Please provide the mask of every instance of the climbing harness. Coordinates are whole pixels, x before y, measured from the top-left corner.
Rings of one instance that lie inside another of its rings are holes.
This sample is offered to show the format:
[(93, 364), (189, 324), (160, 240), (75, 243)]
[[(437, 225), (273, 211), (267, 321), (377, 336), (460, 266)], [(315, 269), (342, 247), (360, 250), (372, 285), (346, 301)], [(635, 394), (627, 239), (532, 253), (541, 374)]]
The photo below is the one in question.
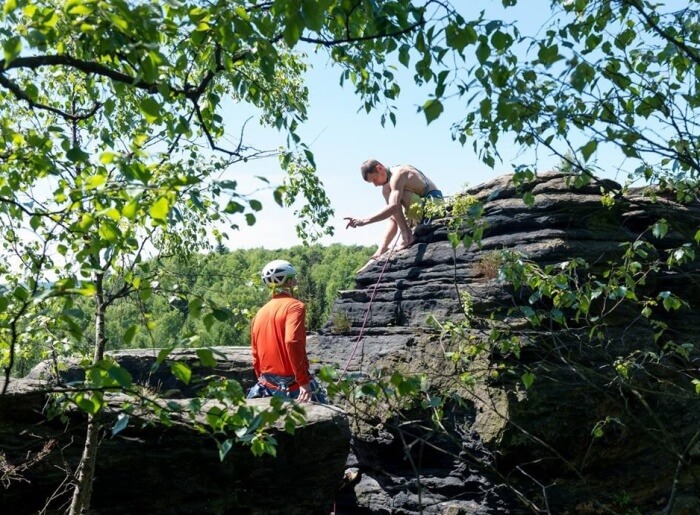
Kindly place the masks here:
[(299, 386), (296, 382), (294, 376), (283, 376), (268, 374), (262, 374), (258, 382), (263, 386), (271, 390), (280, 391), (286, 395), (289, 392), (298, 390)]

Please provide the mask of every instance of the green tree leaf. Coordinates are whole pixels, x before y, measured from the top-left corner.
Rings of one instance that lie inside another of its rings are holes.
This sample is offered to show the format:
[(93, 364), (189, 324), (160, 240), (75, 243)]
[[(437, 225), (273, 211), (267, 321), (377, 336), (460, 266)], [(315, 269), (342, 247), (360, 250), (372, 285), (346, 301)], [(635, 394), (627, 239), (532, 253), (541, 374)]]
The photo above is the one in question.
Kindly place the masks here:
[(22, 40), (18, 37), (14, 36), (8, 38), (3, 41), (3, 46), (5, 65), (9, 65), (15, 58), (19, 56), (22, 50)]
[(444, 109), (443, 105), (439, 100), (435, 99), (429, 99), (423, 106), (423, 110), (428, 124), (438, 118), (442, 113)]
[(166, 197), (160, 197), (151, 205), (149, 209), (149, 213), (152, 218), (157, 221), (166, 222), (170, 209), (170, 203)]
[(140, 105), (140, 109), (145, 118), (148, 123), (153, 123), (158, 121), (161, 117), (161, 106), (153, 97), (147, 96), (141, 100)]
[(172, 363), (171, 367), (171, 371), (174, 376), (185, 384), (187, 385), (190, 383), (192, 376), (192, 371), (189, 366), (182, 362), (177, 361)]

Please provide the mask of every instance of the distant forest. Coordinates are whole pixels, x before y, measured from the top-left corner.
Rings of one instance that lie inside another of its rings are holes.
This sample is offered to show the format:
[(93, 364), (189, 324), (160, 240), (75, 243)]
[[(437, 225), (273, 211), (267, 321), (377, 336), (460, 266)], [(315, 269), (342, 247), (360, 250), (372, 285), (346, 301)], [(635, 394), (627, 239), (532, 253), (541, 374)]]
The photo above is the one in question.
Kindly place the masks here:
[[(244, 346), (249, 344), (249, 320), (269, 298), (269, 292), (258, 276), (264, 264), (274, 259), (286, 259), (294, 265), (298, 273), (297, 296), (307, 304), (307, 330), (314, 333), (326, 323), (338, 291), (354, 287), (355, 271), (367, 262), (375, 248), (334, 244), (329, 246), (296, 246), (285, 250), (250, 249), (230, 251), (221, 246), (211, 254), (197, 256), (187, 261), (163, 260), (151, 263), (151, 269), (161, 277), (158, 288), (147, 295), (129, 296), (115, 300), (108, 308), (106, 319), (107, 350), (134, 348), (164, 348), (178, 345), (186, 347), (219, 346)], [(66, 331), (65, 346), (89, 355), (94, 345), (94, 308), (89, 297), (84, 297), (68, 307), (56, 303), (56, 309), (71, 315), (76, 331)], [(24, 346), (25, 353), (20, 353), (16, 365), (18, 375), (25, 375), (39, 360), (49, 358), (48, 347)], [(70, 338), (70, 332), (82, 335), (82, 342)]]

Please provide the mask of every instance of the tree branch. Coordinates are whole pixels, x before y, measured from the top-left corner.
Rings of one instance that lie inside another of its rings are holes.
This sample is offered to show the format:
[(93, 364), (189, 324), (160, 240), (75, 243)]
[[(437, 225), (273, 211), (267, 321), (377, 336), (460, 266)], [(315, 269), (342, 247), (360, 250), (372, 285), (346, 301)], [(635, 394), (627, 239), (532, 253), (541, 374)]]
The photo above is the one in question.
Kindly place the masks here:
[[(46, 66), (65, 66), (79, 71), (89, 75), (96, 75), (126, 84), (154, 95), (159, 92), (158, 83), (144, 81), (130, 75), (95, 62), (82, 60), (68, 55), (44, 55), (25, 57), (19, 57), (7, 63), (4, 59), (0, 59), (0, 84), (10, 91), (19, 99), (26, 101), (33, 107), (48, 110), (67, 119), (76, 120), (84, 119), (93, 115), (102, 104), (98, 104), (84, 115), (77, 115), (71, 114), (52, 107), (34, 102), (25, 91), (14, 82), (8, 78), (6, 72), (15, 69), (23, 69), (36, 70)], [(201, 97), (217, 73), (224, 69), (221, 60), (222, 49), (217, 45), (215, 52), (216, 66), (214, 70), (209, 70), (202, 80), (196, 85), (181, 87), (170, 86), (170, 91), (195, 102)], [(242, 60), (249, 54), (249, 50), (244, 50), (231, 57), (234, 62)]]
[[(85, 120), (93, 116), (101, 106), (102, 104), (98, 102), (89, 110), (82, 114), (72, 114), (56, 108), (40, 103), (34, 101), (24, 90), (2, 73), (0, 73), (0, 86), (3, 86), (14, 94), (19, 100), (23, 100), (27, 102), (31, 108), (34, 108), (49, 111), (71, 121)], [(3, 61), (0, 59), (0, 68), (2, 68)]]
[(355, 37), (347, 36), (345, 38), (328, 40), (329, 39), (323, 39), (304, 37), (300, 37), (299, 40), (308, 43), (318, 44), (322, 46), (329, 47), (347, 43), (367, 41), (383, 38), (393, 38), (407, 34), (426, 24), (424, 19), (419, 21), (401, 30), (395, 32), (383, 34), (374, 34), (366, 36)]
[(684, 52), (696, 65), (700, 65), (700, 55), (692, 48), (685, 44), (685, 42), (674, 38), (664, 30), (655, 22), (651, 18), (648, 13), (644, 11), (638, 0), (623, 0), (623, 2), (634, 8), (640, 15), (654, 32), (670, 43), (676, 46)]

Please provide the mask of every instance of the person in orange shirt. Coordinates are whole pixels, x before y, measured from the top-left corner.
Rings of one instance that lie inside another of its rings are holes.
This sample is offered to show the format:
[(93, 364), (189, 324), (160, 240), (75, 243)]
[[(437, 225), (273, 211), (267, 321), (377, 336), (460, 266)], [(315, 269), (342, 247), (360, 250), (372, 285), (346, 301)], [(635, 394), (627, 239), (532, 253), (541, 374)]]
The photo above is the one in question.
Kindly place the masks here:
[(263, 283), (271, 289), (272, 297), (257, 313), (251, 321), (251, 341), (254, 371), (258, 381), (248, 392), (247, 398), (266, 397), (277, 394), (296, 399), (300, 402), (312, 401), (326, 403), (326, 398), (317, 382), (310, 375), (308, 358), (306, 352), (305, 304), (300, 300), (293, 297), (292, 292), (297, 283), (295, 268), (286, 260), (276, 260), (269, 263), (262, 269), (261, 276)]

